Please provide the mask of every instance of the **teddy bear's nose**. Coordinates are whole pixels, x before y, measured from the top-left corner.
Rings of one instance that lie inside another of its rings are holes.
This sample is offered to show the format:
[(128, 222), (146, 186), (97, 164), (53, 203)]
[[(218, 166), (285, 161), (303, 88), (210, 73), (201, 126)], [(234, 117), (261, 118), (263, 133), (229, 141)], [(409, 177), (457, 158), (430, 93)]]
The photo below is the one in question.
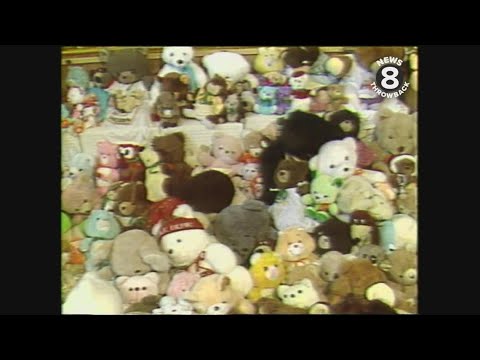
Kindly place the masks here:
[(343, 170), (346, 172), (350, 171), (349, 170), (348, 166), (347, 168), (346, 166)]
[(136, 270), (133, 272), (138, 273), (142, 272), (140, 271), (142, 270)]
[(139, 291), (140, 290), (139, 287), (135, 287), (135, 291)]
[(171, 249), (167, 252), (170, 254), (173, 254), (173, 249)]
[(176, 61), (178, 62), (177, 63), (180, 65), (184, 63), (184, 61), (180, 59)]
[(404, 146), (400, 146), (399, 148), (398, 146), (398, 151), (401, 152), (402, 152), (406, 149), (405, 148)]
[(219, 306), (216, 306), (213, 308), (215, 311), (219, 311), (220, 310)]
[(338, 279), (339, 277), (340, 276), (336, 273), (333, 275), (334, 279)]

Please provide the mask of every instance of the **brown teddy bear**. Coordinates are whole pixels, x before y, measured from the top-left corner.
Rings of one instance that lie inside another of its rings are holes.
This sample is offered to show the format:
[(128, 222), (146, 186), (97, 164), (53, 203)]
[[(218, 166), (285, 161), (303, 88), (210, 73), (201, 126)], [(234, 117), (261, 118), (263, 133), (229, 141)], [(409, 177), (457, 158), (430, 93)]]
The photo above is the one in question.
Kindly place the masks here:
[(308, 314), (308, 310), (284, 304), (284, 303), (277, 299), (263, 298), (256, 303), (258, 311), (258, 314), (276, 315), (287, 314)]
[(131, 182), (129, 183), (124, 183), (117, 189), (116, 202), (113, 209), (117, 219), (121, 225), (123, 230), (128, 230), (136, 228), (143, 228), (145, 224), (148, 210), (151, 203), (147, 200), (146, 196), (147, 194), (145, 185), (141, 182)]
[(154, 114), (157, 120), (162, 122), (161, 124), (163, 128), (173, 127), (177, 126), (181, 116), (181, 112), (174, 94), (173, 92), (166, 91), (162, 91), (158, 97), (154, 105)]
[(385, 274), (368, 260), (364, 259), (354, 259), (349, 261), (344, 262), (338, 278), (332, 282), (327, 292), (327, 296), (331, 305), (336, 305), (345, 300), (347, 296), (352, 295), (357, 298), (363, 298), (367, 289), (372, 285), (378, 282), (385, 282), (387, 279)]
[(189, 93), (189, 80), (188, 76), (184, 74), (177, 73), (171, 72), (173, 73), (168, 73), (163, 76), (159, 80), (162, 86), (162, 91), (169, 92), (173, 93), (175, 101), (180, 109), (187, 107), (191, 107), (193, 100), (192, 94)]
[(354, 314), (377, 315), (396, 315), (397, 313), (394, 309), (385, 303), (379, 300), (368, 300), (363, 298), (359, 298), (352, 295), (348, 295), (345, 300), (331, 307), (331, 314)]
[(294, 228), (292, 227), (278, 233), (278, 237), (275, 251), (281, 255), (284, 262), (287, 273), (297, 266), (303, 266), (311, 263), (319, 259), (314, 253), (316, 246), (314, 239), (302, 228)]

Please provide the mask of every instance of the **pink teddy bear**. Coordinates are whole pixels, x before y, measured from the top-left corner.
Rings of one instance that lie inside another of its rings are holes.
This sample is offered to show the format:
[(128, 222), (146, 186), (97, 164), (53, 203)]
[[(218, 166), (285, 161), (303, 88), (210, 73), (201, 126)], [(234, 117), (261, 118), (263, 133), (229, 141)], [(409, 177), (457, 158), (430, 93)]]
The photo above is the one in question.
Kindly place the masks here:
[(239, 174), (242, 168), (243, 164), (239, 161), (244, 152), (242, 141), (238, 138), (226, 134), (216, 133), (213, 136), (211, 153), (206, 146), (200, 147), (200, 152), (198, 155), (198, 160), (201, 165), (208, 168), (222, 171), (231, 176)]
[(99, 141), (97, 144), (98, 159), (98, 163), (96, 171), (96, 183), (98, 191), (102, 196), (107, 194), (109, 186), (120, 179), (120, 174), (118, 169), (120, 164), (119, 163), (118, 146), (107, 141)]
[(178, 299), (182, 298), (193, 286), (200, 278), (200, 275), (196, 273), (186, 271), (182, 271), (174, 275), (171, 281), (167, 290), (166, 295)]

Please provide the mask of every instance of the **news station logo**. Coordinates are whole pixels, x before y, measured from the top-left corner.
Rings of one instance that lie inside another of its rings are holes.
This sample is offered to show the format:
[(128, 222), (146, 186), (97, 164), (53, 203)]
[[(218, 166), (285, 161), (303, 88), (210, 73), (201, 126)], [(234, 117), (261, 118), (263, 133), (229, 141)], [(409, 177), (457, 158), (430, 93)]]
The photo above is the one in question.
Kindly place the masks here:
[(376, 61), (376, 63), (379, 67), (376, 74), (376, 81), (371, 83), (370, 85), (375, 92), (382, 97), (387, 98), (399, 97), (401, 95), (407, 90), (410, 84), (404, 80), (404, 77), (401, 68), (402, 62), (404, 61), (395, 57), (385, 57)]

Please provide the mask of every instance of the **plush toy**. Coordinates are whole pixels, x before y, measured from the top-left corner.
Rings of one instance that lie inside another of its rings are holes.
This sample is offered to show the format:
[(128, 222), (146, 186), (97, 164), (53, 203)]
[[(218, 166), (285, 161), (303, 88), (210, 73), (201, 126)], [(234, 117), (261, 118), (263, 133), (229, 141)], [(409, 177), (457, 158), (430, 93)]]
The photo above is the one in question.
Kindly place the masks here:
[(229, 247), (237, 255), (239, 264), (246, 264), (254, 249), (260, 242), (268, 240), (270, 235), (270, 216), (266, 205), (259, 201), (255, 200), (248, 200), (240, 205), (231, 205), (221, 211), (217, 216), (214, 223), (214, 232), (218, 240)]
[(267, 298), (261, 298), (256, 304), (258, 310), (258, 314), (265, 315), (289, 315), (294, 314), (299, 315), (304, 314), (308, 314), (308, 310), (288, 305), (284, 304), (284, 303), (277, 299)]
[(335, 179), (328, 175), (321, 174), (317, 174), (310, 184), (310, 194), (307, 194), (302, 197), (303, 204), (307, 205), (305, 215), (321, 223), (329, 219), (331, 215), (335, 215), (339, 212), (335, 201), (342, 183), (340, 178)]
[(272, 86), (262, 86), (257, 89), (258, 97), (256, 105), (254, 107), (254, 111), (257, 113), (267, 115), (275, 114), (277, 110), (276, 101), (276, 96), (277, 88)]
[(375, 46), (373, 47), (360, 47), (356, 48), (354, 53), (357, 61), (363, 68), (374, 73), (378, 70), (379, 66), (376, 62), (380, 59), (387, 57), (395, 57), (399, 59), (404, 59), (405, 53), (405, 49), (402, 47), (385, 47)]
[(238, 174), (243, 166), (239, 161), (244, 151), (242, 141), (238, 138), (230, 135), (216, 132), (213, 136), (212, 141), (211, 155), (208, 151), (206, 147), (202, 147), (198, 155), (198, 159), (201, 165), (209, 169), (220, 169), (220, 171), (224, 171), (232, 175)]
[(97, 155), (98, 153), (96, 172), (96, 185), (98, 190), (101, 195), (105, 195), (111, 185), (115, 182), (119, 181), (120, 177), (119, 166), (120, 168), (120, 156), (118, 152), (118, 146), (106, 140), (97, 142)]
[(96, 191), (93, 179), (87, 174), (82, 174), (77, 177), (62, 191), (61, 198), (61, 207), (63, 211), (72, 217), (72, 223), (76, 225), (84, 221), (89, 215), (92, 210), (100, 207), (100, 197)]
[(337, 203), (339, 211), (339, 215), (336, 217), (345, 222), (350, 222), (352, 213), (357, 210), (363, 210), (368, 211), (371, 216), (377, 221), (390, 219), (394, 213), (394, 207), (381, 191), (374, 188), (372, 184), (364, 177), (355, 175), (345, 180), (345, 181), (337, 197)]
[(209, 77), (212, 78), (217, 75), (224, 79), (227, 83), (227, 87), (231, 88), (233, 84), (245, 79), (245, 78), (251, 69), (249, 62), (241, 55), (233, 52), (216, 52), (211, 54), (207, 55), (202, 58), (202, 64), (207, 70)]
[(397, 315), (397, 311), (396, 311), (390, 306), (383, 302), (379, 300), (369, 300), (349, 295), (341, 302), (335, 305), (331, 306), (331, 314), (351, 314), (374, 315)]
[(310, 170), (317, 171), (322, 174), (341, 179), (345, 179), (353, 174), (356, 168), (357, 159), (356, 144), (355, 139), (348, 137), (342, 140), (334, 140), (327, 143), (320, 147), (318, 154), (311, 158), (309, 162)]
[(118, 144), (118, 151), (120, 155), (120, 170), (119, 168), (120, 176), (120, 181), (128, 182), (129, 181), (145, 181), (145, 168), (138, 154), (146, 148), (138, 144), (133, 143), (129, 144), (128, 143)]
[(317, 154), (321, 146), (327, 142), (333, 140), (339, 140), (345, 137), (344, 131), (338, 126), (336, 126), (313, 114), (298, 111), (288, 113), (287, 118), (280, 121), (280, 133), (277, 139), (271, 143), (268, 148), (264, 150), (261, 156), (261, 170), (264, 180), (265, 191), (260, 199), (269, 205), (273, 203), (277, 194), (269, 189), (275, 188), (274, 175), (279, 162), (288, 154), (297, 157), (302, 160), (308, 160), (312, 157)]
[(262, 75), (255, 75), (258, 79), (259, 86), (274, 86), (276, 87), (285, 85), (288, 81), (288, 77), (282, 73), (273, 71), (273, 72), (266, 73)]
[(146, 221), (146, 217), (150, 203), (146, 199), (146, 190), (145, 185), (141, 182), (131, 182), (127, 183), (124, 183), (117, 189), (116, 200), (113, 210), (123, 230), (127, 230), (135, 228), (143, 228)]
[(321, 270), (320, 265), (316, 263), (313, 263), (302, 266), (298, 266), (291, 269), (287, 274), (283, 283), (283, 284), (292, 285), (301, 281), (305, 279), (309, 279), (315, 288), (321, 291), (325, 291), (328, 285), (328, 282), (324, 280), (320, 274)]
[(173, 297), (165, 296), (161, 298), (159, 304), (160, 308), (153, 310), (153, 314), (160, 315), (195, 315), (193, 305), (187, 301), (182, 299), (178, 299)]
[(155, 114), (160, 122), (161, 120), (161, 125), (163, 128), (174, 127), (178, 125), (181, 116), (181, 112), (176, 100), (173, 92), (162, 91), (158, 97), (154, 105), (154, 116)]
[(347, 296), (352, 295), (357, 298), (364, 298), (366, 289), (377, 282), (385, 282), (386, 278), (385, 274), (368, 260), (364, 259), (355, 259), (344, 262), (340, 271), (340, 276), (332, 282), (328, 289), (327, 296), (331, 305), (336, 305), (345, 300)]
[(284, 304), (304, 309), (308, 309), (311, 314), (314, 308), (321, 310), (315, 313), (324, 313), (326, 314), (330, 312), (327, 303), (327, 299), (324, 294), (316, 290), (309, 279), (305, 279), (293, 285), (280, 285), (277, 289), (277, 294)]
[(227, 122), (242, 122), (245, 113), (244, 108), (241, 102), (240, 96), (237, 94), (231, 94), (226, 97), (224, 105), (225, 105), (226, 119)]
[(343, 85), (334, 84), (327, 86), (318, 88), (311, 91), (310, 95), (312, 98), (309, 111), (317, 113), (327, 113), (341, 110), (344, 105), (348, 103), (348, 98), (344, 94), (344, 89)]
[(271, 297), (275, 294), (275, 289), (285, 280), (285, 269), (280, 255), (273, 252), (264, 252), (262, 253), (257, 253), (253, 254), (250, 260), (251, 265), (249, 271), (252, 277), (254, 283), (254, 287), (248, 295), (248, 299), (254, 302), (258, 301), (260, 298)]
[(147, 148), (138, 154), (143, 163), (145, 167), (145, 184), (147, 192), (146, 198), (148, 201), (155, 202), (161, 201), (167, 197), (167, 195), (164, 189), (164, 184), (170, 177), (162, 172), (161, 167), (161, 163), (159, 154), (155, 151)]
[(352, 244), (352, 240), (350, 236), (350, 229), (349, 225), (335, 218), (331, 218), (316, 228), (315, 228), (312, 235), (317, 241), (318, 248), (317, 253), (321, 255), (330, 251), (337, 251), (343, 254), (347, 254), (351, 252)]
[(166, 295), (175, 299), (180, 299), (184, 297), (191, 289), (196, 282), (201, 278), (199, 274), (186, 271), (182, 271), (177, 273), (173, 276), (169, 285), (166, 292)]
[(398, 112), (393, 112), (387, 108), (379, 110), (375, 135), (377, 141), (371, 145), (372, 149), (377, 153), (377, 160), (372, 164), (372, 169), (381, 171), (388, 175), (391, 175), (389, 166), (389, 162), (397, 155), (407, 154), (412, 155), (416, 155), (417, 151), (417, 113), (409, 115)]
[(94, 271), (99, 270), (102, 266), (107, 266), (113, 240), (120, 232), (120, 226), (112, 213), (105, 210), (93, 210), (92, 212), (84, 224), (84, 232), (87, 237), (83, 239), (80, 245), (80, 250), (86, 254), (86, 261), (85, 265), (86, 271)]
[(303, 266), (312, 263), (319, 258), (314, 253), (316, 246), (314, 239), (302, 228), (292, 228), (294, 227), (281, 231), (279, 231), (275, 252), (279, 253), (285, 263), (285, 267), (288, 273), (291, 269), (297, 266)]
[(114, 79), (111, 74), (109, 74), (106, 67), (102, 66), (101, 67), (91, 70), (89, 74), (90, 76), (90, 81), (89, 86), (90, 88), (99, 89), (105, 89), (111, 86), (114, 80)]
[(228, 94), (227, 85), (225, 79), (215, 74), (197, 93), (195, 99), (195, 103), (194, 107), (195, 117), (200, 120), (206, 119), (215, 124), (223, 123), (226, 122), (225, 115), (225, 100)]
[[(326, 118), (331, 124), (340, 128), (343, 132), (345, 136), (350, 137), (357, 139), (360, 129), (360, 118), (358, 113), (345, 109), (341, 109), (327, 114)], [(367, 152), (368, 147), (365, 145), (361, 147), (361, 142), (357, 140), (357, 166), (363, 167), (365, 165), (370, 165), (373, 160), (374, 155), (372, 151), (371, 154), (372, 160), (366, 159), (371, 153), (363, 154), (363, 152)]]
[(373, 265), (377, 266), (382, 263), (386, 258), (386, 253), (384, 249), (378, 245), (371, 244), (367, 244), (360, 247), (353, 253), (356, 257), (365, 259), (370, 260)]
[(70, 109), (69, 118), (69, 122), (79, 123), (86, 129), (97, 126), (100, 119), (100, 115), (101, 109), (97, 97), (94, 93), (89, 92), (85, 89), (77, 86), (73, 86), (68, 89), (67, 96), (67, 105)]
[[(159, 80), (161, 84), (161, 92), (169, 92), (173, 95), (175, 102), (179, 109), (183, 110), (185, 108), (191, 108), (194, 100), (194, 92), (189, 91), (190, 78), (187, 75), (174, 72), (168, 73), (161, 77)], [(157, 113), (158, 117), (162, 115)]]
[(94, 272), (86, 272), (69, 294), (62, 306), (62, 314), (93, 315), (118, 315), (123, 313), (123, 307), (121, 295), (118, 290), (114, 287), (112, 283), (101, 278)]
[(416, 177), (417, 173), (417, 161), (415, 157), (410, 155), (400, 155), (393, 158), (390, 162), (390, 169), (392, 173), (390, 177), (390, 183), (396, 188), (399, 195), (405, 194), (405, 187), (412, 183), (416, 183), (417, 179)]
[(272, 72), (282, 72), (285, 66), (283, 61), (281, 57), (282, 49), (274, 47), (261, 47), (258, 49), (258, 53), (255, 58), (253, 66), (255, 71), (260, 74), (264, 74)]
[(147, 296), (154, 295), (152, 296), (158, 295), (160, 290), (158, 285), (159, 279), (159, 274), (155, 272), (150, 272), (144, 275), (126, 276), (120, 276), (115, 279), (115, 285), (119, 290), (122, 296), (124, 304), (132, 304), (137, 303)]
[(291, 106), (292, 92), (292, 88), (289, 86), (279, 86), (278, 88), (277, 86), (276, 97), (276, 105), (277, 109), (275, 113), (275, 114), (282, 115), (286, 113), (290, 110)]
[(418, 236), (417, 229), (417, 221), (410, 216), (403, 214), (396, 214), (390, 219), (379, 224), (380, 238), (380, 244), (388, 254), (389, 253), (397, 249), (401, 249), (403, 248), (414, 253), (417, 253), (417, 240)]
[(243, 165), (240, 172), (241, 180), (235, 181), (235, 185), (237, 189), (243, 192), (247, 199), (255, 199), (256, 197), (254, 189), (257, 181), (261, 181), (260, 166), (260, 162), (259, 158), (253, 156), (246, 152), (240, 159)]
[(331, 283), (340, 277), (340, 276), (344, 270), (344, 264), (347, 260), (347, 256), (337, 251), (329, 251), (322, 255), (320, 259), (319, 272), (322, 279), (328, 283)]
[(164, 47), (162, 53), (162, 59), (165, 63), (157, 75), (162, 78), (167, 74), (173, 72), (184, 74), (188, 76), (189, 82), (189, 91), (194, 92), (199, 88), (203, 87), (207, 81), (207, 77), (203, 69), (193, 61), (194, 57), (194, 51), (193, 47), (179, 46), (172, 46), (170, 47)]
[(112, 272), (119, 276), (127, 276), (142, 275), (152, 271), (165, 272), (170, 269), (170, 264), (168, 256), (159, 250), (156, 240), (146, 232), (142, 230), (134, 229), (122, 233), (115, 238), (113, 243), (110, 260)]
[(350, 71), (353, 62), (351, 58), (346, 56), (331, 56), (321, 52), (316, 61), (312, 65), (309, 71), (309, 75), (311, 80), (319, 84), (326, 85), (334, 84), (339, 82)]
[(162, 226), (159, 235), (161, 248), (167, 253), (171, 263), (174, 267), (181, 268), (188, 267), (190, 271), (198, 273), (202, 276), (207, 276), (211, 274), (222, 274), (228, 276), (232, 282), (232, 287), (237, 291), (244, 295), (248, 294), (252, 287), (252, 280), (247, 269), (238, 265), (235, 255), (226, 245), (216, 242), (205, 230), (200, 222), (193, 217), (193, 213), (189, 213), (187, 217), (179, 218), (175, 218), (165, 222)]
[(274, 134), (271, 133), (270, 129), (265, 128), (260, 131), (250, 131), (247, 135), (243, 136), (243, 147), (246, 153), (258, 159), (265, 148), (266, 149), (274, 139)]
[(225, 315), (233, 311), (245, 314), (255, 314), (255, 307), (247, 300), (232, 286), (231, 279), (225, 275), (217, 274), (213, 274), (201, 278), (185, 296), (185, 300), (191, 302), (196, 312), (201, 314), (220, 315)]
[(356, 210), (351, 214), (350, 225), (350, 234), (352, 241), (355, 245), (357, 249), (365, 245), (378, 245), (380, 241), (379, 229), (378, 229), (376, 220), (370, 215), (368, 211), (362, 210)]
[(154, 310), (158, 308), (158, 304), (161, 297), (158, 295), (149, 295), (144, 297), (138, 302), (130, 305), (125, 309), (124, 314), (129, 315), (151, 315)]
[(282, 55), (282, 57), (286, 65), (287, 71), (287, 75), (291, 75), (294, 71), (300, 71), (309, 72), (310, 68), (320, 55), (319, 47), (288, 47)]
[(417, 186), (414, 182), (405, 187), (403, 194), (399, 194), (395, 200), (395, 204), (397, 208), (399, 213), (403, 214), (408, 215), (417, 220)]
[(83, 153), (78, 153), (73, 156), (70, 162), (67, 172), (66, 176), (62, 178), (62, 190), (66, 188), (66, 186), (70, 185), (74, 178), (81, 174), (85, 174), (91, 177), (93, 174), (95, 163), (95, 159), (91, 155)]
[(299, 110), (309, 112), (311, 100), (310, 95), (306, 88), (308, 80), (308, 74), (301, 71), (299, 71), (292, 74), (289, 80), (289, 84), (292, 88), (291, 101), (291, 106), (289, 111), (294, 111)]
[(81, 88), (86, 89), (90, 87), (89, 74), (87, 70), (83, 67), (79, 66), (71, 66), (68, 68), (68, 72), (66, 78), (66, 82), (67, 86), (72, 87), (77, 87)]

